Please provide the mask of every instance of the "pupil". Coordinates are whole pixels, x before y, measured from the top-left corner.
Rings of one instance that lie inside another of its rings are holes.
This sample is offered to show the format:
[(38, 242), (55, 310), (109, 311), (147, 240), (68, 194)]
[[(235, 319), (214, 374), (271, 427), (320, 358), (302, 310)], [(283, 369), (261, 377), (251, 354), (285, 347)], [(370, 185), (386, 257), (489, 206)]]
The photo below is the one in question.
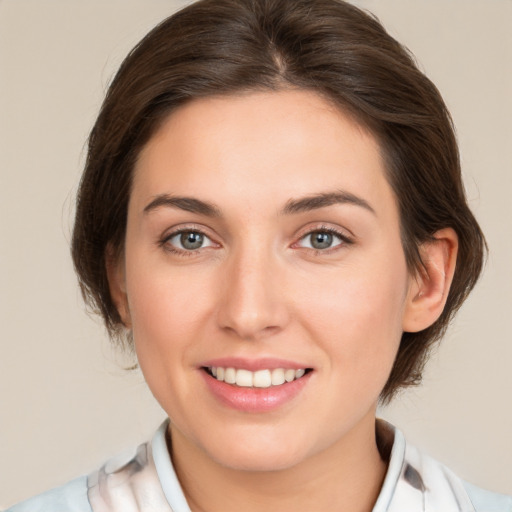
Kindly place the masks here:
[(200, 248), (203, 242), (203, 235), (199, 233), (190, 232), (186, 233), (182, 233), (180, 239), (182, 246), (186, 249), (194, 250)]
[(312, 246), (316, 249), (324, 249), (329, 247), (332, 243), (332, 234), (323, 232), (317, 232), (319, 233), (315, 233), (312, 237)]

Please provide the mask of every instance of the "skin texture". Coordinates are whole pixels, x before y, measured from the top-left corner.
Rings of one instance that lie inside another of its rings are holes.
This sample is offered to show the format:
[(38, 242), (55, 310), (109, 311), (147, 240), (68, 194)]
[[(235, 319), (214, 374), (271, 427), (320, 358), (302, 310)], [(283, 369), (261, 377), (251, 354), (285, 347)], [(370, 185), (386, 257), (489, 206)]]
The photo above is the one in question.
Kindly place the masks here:
[[(386, 468), (375, 444), (375, 412), (379, 396), (393, 364), (403, 330), (420, 330), (431, 324), (442, 311), (454, 269), (457, 245), (456, 235), (449, 228), (436, 234), (436, 240), (421, 248), (427, 271), (411, 277), (407, 269), (400, 239), (399, 217), (395, 199), (386, 178), (376, 138), (313, 92), (291, 90), (195, 100), (173, 113), (143, 150), (137, 163), (129, 207), (126, 240), (122, 260), (109, 263), (110, 289), (126, 326), (133, 331), (139, 364), (154, 395), (171, 418), (172, 458), (193, 510), (335, 510), (370, 511), (379, 491)], [(263, 413), (240, 411), (221, 403), (208, 389), (201, 366), (210, 359), (235, 356), (252, 361), (267, 357), (284, 359), (313, 370), (300, 393), (275, 410)], [(293, 213), (282, 213), (291, 200), (339, 191), (353, 200)], [(219, 215), (210, 216), (153, 201), (164, 196), (195, 198), (214, 205)], [(195, 252), (182, 248), (176, 229), (204, 232), (204, 245)], [(339, 231), (327, 249), (313, 249), (311, 233), (327, 229)]]

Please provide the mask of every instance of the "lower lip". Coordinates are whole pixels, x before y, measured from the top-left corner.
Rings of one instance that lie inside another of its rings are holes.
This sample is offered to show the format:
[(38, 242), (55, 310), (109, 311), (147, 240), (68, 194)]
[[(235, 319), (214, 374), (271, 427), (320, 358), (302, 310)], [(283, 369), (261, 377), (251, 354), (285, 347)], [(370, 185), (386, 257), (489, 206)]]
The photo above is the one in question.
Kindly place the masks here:
[(273, 411), (283, 406), (294, 399), (303, 389), (309, 381), (310, 377), (313, 372), (309, 372), (302, 377), (294, 381), (277, 386), (273, 386), (266, 388), (252, 388), (235, 386), (216, 379), (207, 373), (204, 369), (200, 369), (207, 386), (214, 396), (223, 404), (240, 411), (254, 413), (259, 413)]

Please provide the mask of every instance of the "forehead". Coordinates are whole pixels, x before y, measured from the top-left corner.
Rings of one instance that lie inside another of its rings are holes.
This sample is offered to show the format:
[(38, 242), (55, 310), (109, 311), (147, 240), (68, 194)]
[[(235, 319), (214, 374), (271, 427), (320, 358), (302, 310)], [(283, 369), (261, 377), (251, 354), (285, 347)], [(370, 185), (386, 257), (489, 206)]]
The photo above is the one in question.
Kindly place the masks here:
[(237, 202), (246, 208), (281, 203), (291, 198), (328, 190), (341, 189), (377, 203), (395, 201), (387, 181), (379, 145), (375, 137), (345, 113), (317, 94), (300, 89), (275, 92), (261, 92), (232, 96), (213, 97), (191, 101), (171, 114), (141, 152), (136, 166), (133, 187), (133, 201), (147, 201), (160, 193), (197, 194), (218, 203), (221, 197), (226, 207)]

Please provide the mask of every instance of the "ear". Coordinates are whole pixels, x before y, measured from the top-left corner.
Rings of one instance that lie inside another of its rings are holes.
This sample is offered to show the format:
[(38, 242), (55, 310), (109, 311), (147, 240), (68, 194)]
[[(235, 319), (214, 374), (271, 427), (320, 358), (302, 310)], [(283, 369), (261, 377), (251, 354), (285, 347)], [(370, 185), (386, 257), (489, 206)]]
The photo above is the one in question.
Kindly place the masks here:
[(452, 228), (445, 228), (435, 233), (432, 240), (426, 242), (420, 246), (420, 254), (424, 267), (419, 270), (416, 275), (412, 277), (407, 297), (403, 320), (403, 332), (418, 332), (431, 326), (439, 317), (444, 309), (455, 271), (458, 247), (458, 236)]
[(126, 290), (125, 267), (124, 258), (115, 251), (112, 245), (108, 244), (106, 252), (106, 269), (109, 286), (110, 294), (122, 321), (125, 327), (129, 329), (131, 328), (131, 321), (128, 304), (128, 300)]

